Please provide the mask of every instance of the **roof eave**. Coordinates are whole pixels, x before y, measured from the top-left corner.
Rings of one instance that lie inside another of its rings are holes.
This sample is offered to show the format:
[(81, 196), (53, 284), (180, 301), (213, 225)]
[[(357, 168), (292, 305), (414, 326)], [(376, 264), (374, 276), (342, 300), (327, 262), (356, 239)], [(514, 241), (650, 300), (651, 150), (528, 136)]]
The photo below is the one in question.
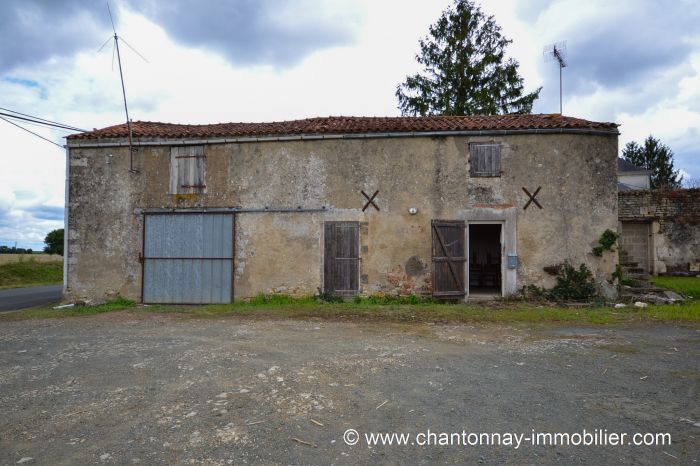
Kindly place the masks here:
[[(393, 132), (337, 133), (328, 133), (248, 136), (180, 137), (136, 137), (133, 141), (133, 146), (188, 145), (239, 143), (314, 140), (349, 139), (366, 139), (412, 137), (486, 136), (499, 136), (533, 134), (583, 134), (616, 136), (620, 134), (616, 127), (612, 128), (535, 128), (433, 131)], [(68, 136), (67, 141), (69, 147), (110, 147), (129, 146), (126, 136), (112, 138), (100, 138), (72, 137)]]

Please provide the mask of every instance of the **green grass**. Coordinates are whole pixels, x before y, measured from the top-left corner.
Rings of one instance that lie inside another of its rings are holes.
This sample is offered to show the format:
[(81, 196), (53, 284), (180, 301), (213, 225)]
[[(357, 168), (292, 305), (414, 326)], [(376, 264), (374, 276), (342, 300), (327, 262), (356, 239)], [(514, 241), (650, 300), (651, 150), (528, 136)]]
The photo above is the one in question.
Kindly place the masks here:
[(259, 298), (250, 301), (231, 304), (192, 306), (150, 306), (141, 309), (147, 312), (175, 313), (196, 318), (213, 318), (236, 316), (259, 319), (301, 319), (310, 318), (402, 322), (522, 323), (563, 323), (606, 324), (646, 321), (685, 322), (700, 322), (700, 303), (692, 303), (638, 308), (631, 306), (619, 310), (610, 307), (572, 308), (549, 306), (541, 306), (520, 302), (498, 302), (478, 304), (443, 304), (435, 302), (420, 304), (372, 304), (360, 299), (353, 302), (331, 303), (320, 302), (312, 297), (298, 299), (287, 297), (271, 297), (266, 300)]
[(9, 263), (0, 265), (0, 288), (9, 288), (62, 283), (63, 278), (63, 261), (43, 262), (30, 259), (28, 260)]
[(208, 318), (241, 317), (257, 319), (316, 319), (403, 322), (534, 324), (587, 324), (602, 325), (622, 323), (649, 322), (700, 323), (700, 301), (672, 305), (652, 306), (645, 308), (628, 307), (620, 309), (609, 307), (571, 308), (550, 305), (544, 306), (514, 301), (509, 302), (499, 301), (475, 304), (444, 304), (436, 302), (424, 302), (420, 304), (405, 304), (401, 302), (389, 304), (373, 304), (369, 298), (330, 304), (312, 297), (296, 298), (275, 295), (257, 297), (247, 302), (237, 302), (232, 304), (187, 306), (162, 305), (138, 306), (132, 301), (120, 298), (98, 306), (82, 306), (57, 310), (49, 308), (38, 308), (0, 314), (0, 320), (32, 319), (39, 318), (81, 316), (123, 310), (138, 314), (161, 313), (178, 315), (189, 318)]
[(661, 276), (652, 277), (653, 284), (659, 287), (666, 288), (677, 292), (687, 297), (695, 299), (700, 299), (700, 277), (683, 277)]
[(102, 304), (90, 306), (85, 305), (59, 309), (47, 308), (43, 307), (39, 308), (34, 308), (0, 314), (0, 320), (11, 320), (40, 319), (58, 317), (70, 317), (90, 315), (116, 311), (127, 310), (135, 307), (134, 301), (121, 298), (117, 298)]

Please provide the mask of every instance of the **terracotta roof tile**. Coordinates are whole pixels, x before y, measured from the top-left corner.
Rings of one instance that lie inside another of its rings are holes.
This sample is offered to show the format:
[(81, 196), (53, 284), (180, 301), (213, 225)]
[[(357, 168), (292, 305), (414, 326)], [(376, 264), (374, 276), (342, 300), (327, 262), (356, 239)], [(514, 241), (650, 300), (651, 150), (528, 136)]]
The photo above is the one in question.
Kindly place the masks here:
[[(132, 133), (134, 138), (202, 138), (279, 136), (333, 134), (425, 132), (486, 130), (566, 129), (590, 129), (616, 132), (617, 123), (596, 122), (554, 114), (527, 115), (457, 116), (396, 117), (323, 117), (289, 121), (261, 123), (224, 123), (197, 125), (174, 124), (157, 122), (136, 121), (132, 123)], [(128, 136), (127, 124), (121, 124), (88, 132), (68, 136), (68, 140), (85, 139), (120, 138)]]

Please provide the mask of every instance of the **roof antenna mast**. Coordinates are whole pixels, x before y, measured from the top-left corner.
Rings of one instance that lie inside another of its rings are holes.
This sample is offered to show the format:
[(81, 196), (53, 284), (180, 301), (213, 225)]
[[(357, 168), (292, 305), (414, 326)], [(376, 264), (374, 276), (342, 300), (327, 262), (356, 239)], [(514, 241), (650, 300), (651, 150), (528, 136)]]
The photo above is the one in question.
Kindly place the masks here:
[(544, 47), (544, 56), (546, 61), (557, 61), (559, 66), (560, 100), (560, 114), (563, 114), (563, 107), (562, 102), (563, 98), (562, 85), (562, 69), (567, 66), (565, 59), (567, 54), (566, 45), (566, 41), (563, 41)]
[(111, 40), (114, 39), (113, 57), (115, 49), (116, 50), (122, 90), (126, 120), (128, 131), (130, 162), (130, 167), (129, 172), (134, 173), (139, 173), (139, 170), (134, 169), (133, 160), (133, 142), (131, 121), (129, 117), (122, 66), (119, 45), (120, 39), (141, 58), (148, 63), (148, 61), (122, 38), (118, 36), (114, 23), (109, 2), (107, 2), (108, 11), (114, 35), (108, 39), (100, 48), (98, 52)]

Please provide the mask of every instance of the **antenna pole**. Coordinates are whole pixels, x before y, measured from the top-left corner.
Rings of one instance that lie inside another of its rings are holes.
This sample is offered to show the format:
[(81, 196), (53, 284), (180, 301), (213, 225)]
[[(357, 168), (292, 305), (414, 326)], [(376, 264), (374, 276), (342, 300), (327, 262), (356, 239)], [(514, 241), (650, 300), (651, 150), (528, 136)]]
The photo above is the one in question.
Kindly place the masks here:
[(554, 44), (553, 48), (551, 53), (558, 63), (560, 68), (560, 114), (563, 114), (563, 101), (562, 80), (562, 71), (566, 64), (561, 48), (557, 49), (557, 44)]
[(562, 70), (563, 68), (560, 63), (560, 66), (560, 111), (560, 115), (563, 115), (563, 105), (562, 101), (563, 101), (562, 82)]
[(130, 158), (130, 172), (135, 172), (133, 165), (133, 149), (132, 130), (131, 121), (129, 117), (123, 74), (121, 61), (120, 57), (119, 42), (118, 36), (115, 31), (114, 37), (116, 49), (122, 89), (126, 117), (127, 123), (129, 144)]

